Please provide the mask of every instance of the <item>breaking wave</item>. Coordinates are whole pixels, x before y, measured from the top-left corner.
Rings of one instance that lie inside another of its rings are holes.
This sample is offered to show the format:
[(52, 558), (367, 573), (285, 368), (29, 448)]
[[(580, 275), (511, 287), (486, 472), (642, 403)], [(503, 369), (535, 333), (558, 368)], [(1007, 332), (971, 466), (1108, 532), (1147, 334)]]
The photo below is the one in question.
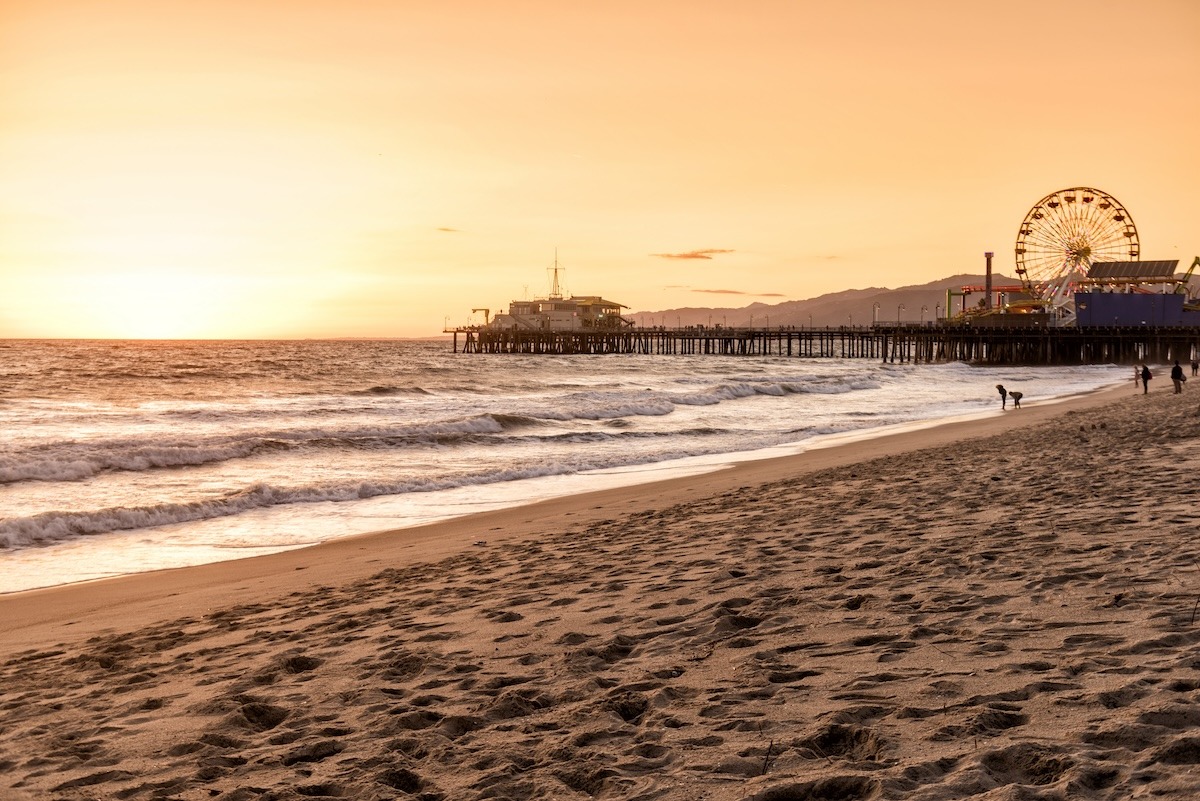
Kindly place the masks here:
[(0, 548), (42, 545), (71, 538), (184, 523), (231, 516), (257, 509), (294, 504), (353, 501), (388, 495), (437, 491), (549, 476), (573, 474), (589, 470), (630, 466), (711, 453), (706, 447), (699, 446), (659, 451), (653, 454), (583, 457), (442, 477), (417, 477), (394, 481), (364, 481), (293, 487), (258, 484), (237, 492), (203, 500), (108, 508), (86, 511), (50, 511), (23, 517), (0, 520)]
[[(554, 404), (533, 405), (523, 414), (491, 412), (465, 418), (392, 426), (357, 426), (284, 429), (175, 441), (114, 440), (72, 441), (23, 450), (0, 451), (0, 485), (26, 481), (79, 481), (110, 472), (132, 472), (202, 466), (282, 452), (340, 449), (396, 449), (427, 446), (451, 446), (462, 441), (478, 442), (478, 437), (493, 437), (522, 429), (573, 421), (612, 421), (630, 418), (667, 416), (681, 406), (706, 406), (757, 395), (776, 396), (802, 391), (792, 385), (738, 383), (718, 386), (694, 393), (643, 392), (618, 400), (599, 392), (573, 394)], [(547, 436), (562, 436), (560, 431)]]

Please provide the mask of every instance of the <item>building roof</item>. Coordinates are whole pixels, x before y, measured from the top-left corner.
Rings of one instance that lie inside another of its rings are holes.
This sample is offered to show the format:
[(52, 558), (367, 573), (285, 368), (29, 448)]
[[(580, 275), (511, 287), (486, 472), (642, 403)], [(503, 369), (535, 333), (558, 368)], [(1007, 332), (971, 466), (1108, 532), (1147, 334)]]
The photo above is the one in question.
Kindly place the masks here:
[(572, 296), (571, 300), (581, 305), (595, 305), (606, 306), (616, 308), (629, 308), (623, 304), (606, 300), (599, 296)]
[(1175, 281), (1175, 272), (1179, 262), (1175, 260), (1099, 262), (1090, 265), (1087, 277), (1089, 281), (1108, 282), (1163, 281)]

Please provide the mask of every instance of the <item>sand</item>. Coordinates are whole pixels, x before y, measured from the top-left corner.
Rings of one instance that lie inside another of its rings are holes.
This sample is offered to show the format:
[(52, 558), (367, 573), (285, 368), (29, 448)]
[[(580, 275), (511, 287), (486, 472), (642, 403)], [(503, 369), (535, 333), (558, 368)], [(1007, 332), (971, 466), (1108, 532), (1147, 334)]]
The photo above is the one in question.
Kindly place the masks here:
[(1195, 398), (1159, 388), (1144, 397), (1127, 387), (1063, 404), (1035, 403), (978, 422), (941, 426), (673, 481), (569, 498), (401, 532), (387, 532), (269, 557), (0, 597), (0, 799), (263, 799), (937, 799), (1194, 798), (1200, 791), (1200, 511), (1194, 478), (1200, 462), (1200, 419)]

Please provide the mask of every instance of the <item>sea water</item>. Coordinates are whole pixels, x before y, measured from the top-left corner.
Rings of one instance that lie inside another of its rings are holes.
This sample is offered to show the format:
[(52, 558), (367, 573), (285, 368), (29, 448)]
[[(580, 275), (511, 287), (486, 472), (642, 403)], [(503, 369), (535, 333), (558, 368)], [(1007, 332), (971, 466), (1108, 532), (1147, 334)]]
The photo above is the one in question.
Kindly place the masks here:
[(545, 498), (718, 468), (735, 460), (796, 452), (842, 434), (870, 435), (900, 424), (1001, 413), (996, 383), (1023, 392), (1027, 403), (1067, 397), (1125, 381), (1126, 369), (1113, 366), (976, 368), (962, 364), (891, 365), (869, 360), (728, 356), (584, 356), (455, 354), (448, 341), (0, 341), (0, 593), (280, 551), (354, 534), (404, 527)]

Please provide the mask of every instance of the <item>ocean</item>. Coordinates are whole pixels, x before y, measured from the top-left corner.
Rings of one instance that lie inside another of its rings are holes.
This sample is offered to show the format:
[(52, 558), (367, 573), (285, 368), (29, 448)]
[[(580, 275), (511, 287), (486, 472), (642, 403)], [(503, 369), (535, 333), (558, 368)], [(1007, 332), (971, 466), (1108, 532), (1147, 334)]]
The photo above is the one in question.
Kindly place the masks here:
[(364, 532), (399, 528), (557, 496), (721, 468), (732, 461), (795, 453), (837, 437), (874, 435), (899, 425), (1001, 414), (996, 383), (1024, 392), (1026, 404), (1068, 397), (1128, 380), (1128, 368), (1111, 366), (978, 368), (962, 364), (889, 365), (870, 360), (697, 356), (550, 356), (455, 354), (447, 341), (8, 341), (0, 344), (0, 593), (276, 552)]

